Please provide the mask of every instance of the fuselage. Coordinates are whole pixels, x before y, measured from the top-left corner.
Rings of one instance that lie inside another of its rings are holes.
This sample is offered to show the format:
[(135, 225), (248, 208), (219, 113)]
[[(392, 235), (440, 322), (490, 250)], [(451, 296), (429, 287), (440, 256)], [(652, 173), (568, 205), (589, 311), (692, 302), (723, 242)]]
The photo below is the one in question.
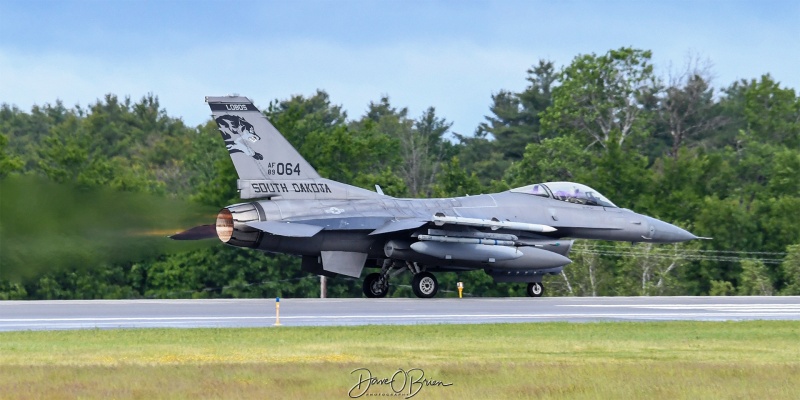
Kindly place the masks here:
[(499, 193), (450, 198), (412, 199), (386, 197), (350, 200), (263, 200), (229, 206), (228, 209), (241, 216), (238, 221), (268, 221), (299, 222), (321, 226), (324, 230), (312, 237), (299, 238), (265, 234), (242, 226), (237, 227), (243, 232), (239, 237), (234, 236), (232, 244), (267, 251), (309, 256), (318, 254), (322, 251), (348, 251), (366, 253), (372, 258), (384, 258), (386, 241), (401, 238), (408, 241), (408, 233), (368, 235), (373, 231), (390, 221), (408, 219), (428, 219), (437, 214), (469, 218), (492, 219), (554, 226), (557, 231), (546, 233), (533, 233), (516, 231), (504, 232), (516, 235), (522, 239), (547, 240), (571, 238), (660, 243), (687, 240), (684, 236), (692, 234), (667, 223), (621, 208), (579, 204), (508, 191)]

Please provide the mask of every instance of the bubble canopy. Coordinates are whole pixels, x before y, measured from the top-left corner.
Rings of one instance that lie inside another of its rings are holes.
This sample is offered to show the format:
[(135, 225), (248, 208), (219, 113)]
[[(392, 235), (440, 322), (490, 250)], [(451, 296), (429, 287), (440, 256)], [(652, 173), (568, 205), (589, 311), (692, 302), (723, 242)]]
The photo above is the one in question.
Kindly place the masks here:
[(604, 196), (595, 190), (585, 185), (571, 182), (548, 182), (529, 185), (509, 190), (512, 192), (528, 194), (563, 201), (580, 204), (595, 206), (611, 207), (616, 208), (614, 204)]

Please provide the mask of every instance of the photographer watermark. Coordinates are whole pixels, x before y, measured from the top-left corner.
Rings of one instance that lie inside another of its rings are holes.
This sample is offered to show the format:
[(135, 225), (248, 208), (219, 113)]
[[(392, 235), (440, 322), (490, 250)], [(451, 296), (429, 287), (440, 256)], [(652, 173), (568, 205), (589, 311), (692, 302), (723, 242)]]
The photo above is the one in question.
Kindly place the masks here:
[(350, 398), (360, 398), (366, 396), (395, 396), (410, 399), (419, 393), (424, 389), (437, 387), (437, 388), (453, 386), (453, 383), (448, 383), (438, 380), (426, 376), (424, 371), (419, 368), (413, 368), (408, 370), (398, 369), (391, 375), (380, 377), (373, 376), (372, 372), (367, 368), (359, 368), (352, 371), (351, 374), (357, 376), (357, 383), (351, 387), (348, 393)]

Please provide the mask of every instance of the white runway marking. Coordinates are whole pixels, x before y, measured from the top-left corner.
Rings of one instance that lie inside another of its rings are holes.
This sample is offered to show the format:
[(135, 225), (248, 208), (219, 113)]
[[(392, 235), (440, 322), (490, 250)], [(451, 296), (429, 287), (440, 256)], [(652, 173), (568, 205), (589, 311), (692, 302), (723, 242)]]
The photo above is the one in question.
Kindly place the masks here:
[[(307, 315), (281, 316), (280, 320), (311, 319), (354, 320), (362, 319), (366, 320), (397, 319), (502, 319), (511, 318), (515, 319), (534, 318), (642, 318), (653, 317), (673, 319), (682, 319), (699, 315), (695, 313), (565, 313), (561, 314), (555, 313), (541, 313), (539, 314), (442, 314), (420, 315), (416, 314), (398, 315), (330, 315), (326, 316), (314, 315)], [(0, 319), (0, 323), (6, 323), (23, 322), (27, 323), (42, 322), (50, 323), (57, 322), (126, 322), (149, 321), (226, 321), (249, 320), (274, 320), (276, 316), (252, 316), (188, 317), (108, 317), (86, 318), (32, 318)], [(769, 317), (792, 315), (797, 311), (767, 311), (753, 312), (749, 309), (750, 315)], [(718, 318), (732, 315), (728, 313), (702, 313), (701, 316)]]
[[(644, 308), (667, 309), (749, 309), (773, 309), (800, 310), (800, 304), (713, 304), (701, 305), (673, 304), (661, 304), (657, 305), (625, 305), (626, 308)], [(580, 305), (561, 305), (565, 307), (620, 307), (620, 305), (596, 304), (584, 304)]]
[[(736, 297), (726, 298), (704, 297), (629, 297), (625, 298), (461, 299), (282, 299), (280, 320), (284, 326), (368, 325), (391, 324), (476, 323), (563, 321), (575, 322), (697, 320), (713, 321), (769, 319), (800, 320), (800, 297)], [(201, 327), (270, 327), (275, 321), (274, 299), (245, 299), (241, 300), (185, 300), (63, 301), (16, 301), (0, 302), (0, 331), (106, 328)]]

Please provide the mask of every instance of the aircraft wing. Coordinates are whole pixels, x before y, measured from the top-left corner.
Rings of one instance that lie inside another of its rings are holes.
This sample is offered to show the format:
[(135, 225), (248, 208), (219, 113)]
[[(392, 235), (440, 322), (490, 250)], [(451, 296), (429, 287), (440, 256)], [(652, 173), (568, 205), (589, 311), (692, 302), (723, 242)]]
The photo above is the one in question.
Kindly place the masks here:
[(368, 235), (376, 235), (401, 231), (415, 229), (420, 227), (426, 224), (431, 221), (421, 219), (411, 218), (409, 219), (391, 220), (373, 231)]
[(437, 226), (453, 225), (460, 226), (490, 228), (491, 230), (506, 229), (544, 233), (557, 231), (557, 229), (551, 226), (546, 225), (507, 221), (501, 221), (495, 218), (491, 219), (484, 219), (446, 216), (440, 212), (430, 218), (414, 218), (395, 220), (391, 220), (373, 231), (369, 235), (375, 235), (415, 229), (423, 226), (428, 223), (432, 223)]

